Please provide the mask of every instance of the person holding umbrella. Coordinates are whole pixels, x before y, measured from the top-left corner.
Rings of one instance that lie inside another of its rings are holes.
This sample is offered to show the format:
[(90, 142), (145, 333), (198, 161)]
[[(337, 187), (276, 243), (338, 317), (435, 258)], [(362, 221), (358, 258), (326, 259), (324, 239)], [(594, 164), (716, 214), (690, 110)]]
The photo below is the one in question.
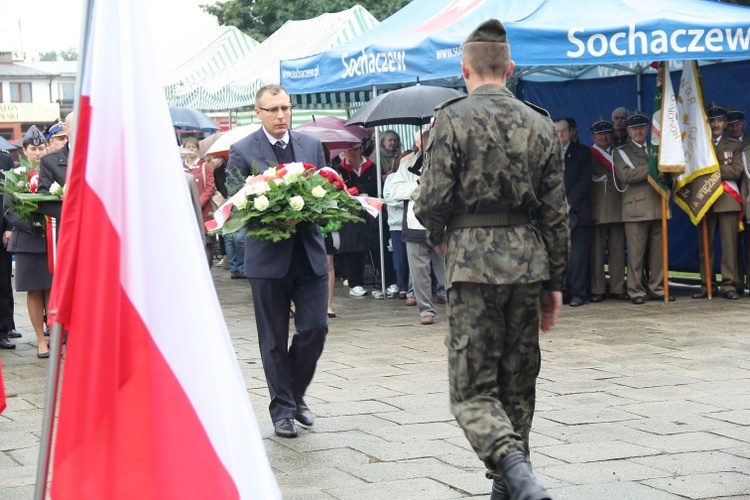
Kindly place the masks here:
[[(529, 468), (529, 436), (534, 412), (536, 379), (540, 369), (539, 328), (547, 332), (554, 325), (562, 305), (562, 290), (568, 257), (569, 234), (561, 146), (547, 112), (517, 99), (504, 85), (514, 69), (505, 29), (499, 21), (491, 18), (471, 33), (463, 47), (461, 69), (469, 96), (451, 100), (438, 107), (427, 148), (414, 211), (427, 230), (428, 239), (440, 254), (447, 254), (446, 279), (448, 294), (449, 333), (447, 337), (451, 410), (480, 460), (488, 467), (488, 476), (494, 479), (490, 500), (551, 498)], [(532, 211), (537, 223), (531, 223)]]

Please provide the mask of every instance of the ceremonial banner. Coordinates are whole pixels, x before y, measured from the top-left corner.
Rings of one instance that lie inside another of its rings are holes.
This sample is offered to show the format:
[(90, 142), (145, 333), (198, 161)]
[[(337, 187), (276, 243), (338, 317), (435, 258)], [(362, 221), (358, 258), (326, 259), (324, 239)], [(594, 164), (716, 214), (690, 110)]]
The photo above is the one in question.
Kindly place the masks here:
[(697, 65), (694, 60), (685, 63), (681, 80), (678, 101), (678, 108), (680, 112), (685, 164), (685, 172), (678, 177), (675, 184), (674, 202), (688, 214), (693, 223), (697, 225), (711, 206), (723, 192), (719, 167), (711, 141), (711, 132), (705, 112), (699, 78), (697, 72)]
[(651, 151), (649, 162), (649, 174), (648, 181), (664, 199), (669, 200), (670, 185), (661, 182), (659, 173), (682, 173), (685, 169), (680, 126), (678, 121), (679, 113), (677, 107), (677, 101), (673, 89), (668, 66), (668, 62), (660, 62), (659, 67), (652, 120)]
[(142, 0), (94, 0), (83, 52), (82, 89), (62, 215), (50, 311), (68, 332), (50, 493), (53, 499), (281, 499), (268, 460), (211, 278), (174, 138), (166, 101), (159, 83), (148, 29), (144, 28)]

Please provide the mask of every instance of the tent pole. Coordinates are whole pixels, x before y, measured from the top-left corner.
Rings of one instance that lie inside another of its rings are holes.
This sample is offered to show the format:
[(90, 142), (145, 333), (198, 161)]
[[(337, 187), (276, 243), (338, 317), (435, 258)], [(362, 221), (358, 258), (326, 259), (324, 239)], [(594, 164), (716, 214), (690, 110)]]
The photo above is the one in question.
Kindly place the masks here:
[(642, 110), (642, 79), (641, 81), (642, 72), (640, 71), (636, 73), (637, 91), (637, 110)]
[[(385, 278), (385, 250), (383, 224), (383, 211), (381, 210), (378, 223), (380, 248), (379, 249), (381, 280), (381, 291), (385, 300), (386, 287)], [(376, 156), (377, 186), (377, 194), (378, 198), (382, 198), (382, 175), (380, 157), (380, 141), (378, 128), (375, 126), (375, 136), (376, 140), (375, 145)], [(377, 85), (373, 85), (373, 98), (377, 97)]]

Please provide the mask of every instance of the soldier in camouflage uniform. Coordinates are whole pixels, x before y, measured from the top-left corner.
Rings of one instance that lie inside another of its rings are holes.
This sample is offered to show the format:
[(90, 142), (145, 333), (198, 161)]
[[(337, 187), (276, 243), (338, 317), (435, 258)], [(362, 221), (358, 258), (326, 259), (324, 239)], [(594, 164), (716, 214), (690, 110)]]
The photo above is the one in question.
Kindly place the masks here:
[[(505, 30), (498, 20), (490, 20), (477, 27), (464, 45), (461, 66), (469, 97), (455, 99), (438, 107), (428, 145), (420, 189), (415, 195), (417, 216), (427, 229), (429, 239), (439, 253), (447, 253), (446, 273), (449, 321), (448, 347), (451, 410), (479, 458), (488, 466), (488, 476), (494, 479), (491, 499), (519, 498), (538, 499), (550, 498), (530, 470), (528, 442), (535, 404), (535, 386), (540, 367), (539, 328), (547, 332), (554, 324), (562, 303), (562, 290), (568, 255), (569, 232), (564, 186), (561, 146), (547, 112), (517, 100), (505, 87), (506, 78), (514, 71)], [(532, 212), (538, 223), (530, 222)]]

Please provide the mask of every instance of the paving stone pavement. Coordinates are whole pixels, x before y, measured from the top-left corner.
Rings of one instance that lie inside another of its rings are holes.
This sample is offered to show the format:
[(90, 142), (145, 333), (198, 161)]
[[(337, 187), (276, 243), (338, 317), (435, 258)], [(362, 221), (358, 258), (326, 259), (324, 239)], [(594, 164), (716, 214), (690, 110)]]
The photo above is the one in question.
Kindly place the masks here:
[[(542, 336), (543, 363), (538, 386), (538, 406), (531, 439), (533, 468), (555, 499), (750, 499), (750, 300), (746, 294), (740, 301), (690, 299), (690, 289), (674, 289), (678, 301), (667, 305), (654, 301), (641, 306), (612, 300), (577, 308), (565, 307), (555, 331)], [(293, 439), (276, 438), (266, 409), (269, 400), (259, 356), (249, 286), (242, 280), (230, 280), (228, 270), (213, 268), (213, 276), (269, 456), (285, 500), (362, 499), (370, 500), (489, 498), (490, 483), (448, 410), (446, 350), (443, 344), (448, 318), (441, 310), (434, 325), (420, 326), (417, 310), (400, 301), (350, 297), (339, 281), (334, 304), (338, 317), (331, 320), (326, 346), (306, 399), (317, 419), (314, 428)], [(46, 361), (37, 359), (32, 331), (25, 313), (25, 296), (16, 295), (17, 324), (24, 334), (15, 351), (1, 351), (10, 406), (0, 417), (0, 499), (30, 499), (33, 495), (46, 376)]]

